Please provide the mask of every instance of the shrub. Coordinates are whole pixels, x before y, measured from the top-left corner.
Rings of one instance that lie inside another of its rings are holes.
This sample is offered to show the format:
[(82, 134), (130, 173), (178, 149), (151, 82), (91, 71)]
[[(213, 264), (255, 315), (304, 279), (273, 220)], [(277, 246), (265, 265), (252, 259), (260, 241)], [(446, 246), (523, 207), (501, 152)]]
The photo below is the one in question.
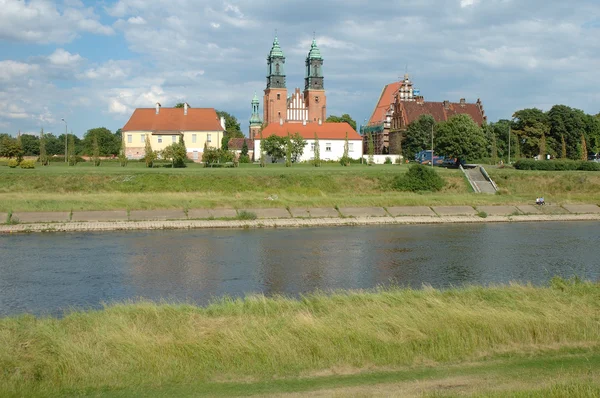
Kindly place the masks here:
[[(61, 155), (59, 156), (54, 156), (48, 157), (48, 161), (51, 162), (59, 162), (64, 163), (65, 161), (65, 157)], [(76, 162), (78, 163), (82, 162), (86, 162), (86, 160), (80, 156), (76, 156)], [(40, 161), (39, 157), (38, 160), (39, 161)]]
[(600, 171), (600, 163), (584, 161), (561, 160), (539, 161), (532, 159), (519, 159), (514, 165), (515, 168), (521, 170), (531, 170), (554, 171)]
[(7, 164), (10, 168), (16, 168), (19, 164), (19, 162), (15, 159), (10, 159)]
[(242, 153), (239, 158), (239, 163), (250, 163), (250, 157), (247, 155), (243, 155)]
[(21, 160), (20, 167), (23, 169), (34, 169), (35, 167), (35, 162), (32, 160), (23, 160), (22, 162)]
[(254, 220), (258, 217), (257, 216), (254, 212), (243, 210), (239, 212), (238, 213), (237, 219), (242, 220)]
[(410, 191), (414, 192), (419, 191), (439, 191), (444, 187), (445, 181), (437, 173), (433, 168), (424, 166), (419, 164), (411, 165), (406, 175), (397, 176), (394, 182), (394, 189), (402, 191)]
[(393, 164), (392, 161), (391, 156), (390, 158), (389, 156), (385, 158), (384, 164)]

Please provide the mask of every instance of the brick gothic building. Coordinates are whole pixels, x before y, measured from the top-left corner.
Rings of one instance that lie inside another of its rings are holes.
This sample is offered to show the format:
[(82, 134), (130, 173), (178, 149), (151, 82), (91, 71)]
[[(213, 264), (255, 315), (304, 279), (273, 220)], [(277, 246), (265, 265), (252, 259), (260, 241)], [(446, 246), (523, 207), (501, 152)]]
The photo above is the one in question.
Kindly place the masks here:
[(297, 87), (293, 94), (288, 97), (288, 93), (286, 85), (285, 62), (285, 57), (276, 36), (267, 59), (268, 71), (266, 88), (264, 92), (263, 103), (263, 121), (258, 117), (258, 97), (252, 101), (253, 112), (250, 122), (250, 138), (254, 138), (258, 133), (263, 122), (268, 125), (272, 123), (315, 123), (324, 122), (326, 118), (326, 99), (323, 72), (323, 59), (314, 38), (305, 62), (305, 84), (303, 93)]
[(409, 125), (423, 115), (431, 115), (436, 122), (446, 121), (451, 117), (458, 114), (467, 114), (481, 127), (487, 120), (482, 103), (478, 98), (477, 103), (468, 103), (463, 99), (456, 103), (445, 100), (441, 102), (424, 101), (419, 91), (415, 88), (406, 73), (404, 80), (386, 85), (372, 114), (367, 125), (360, 130), (364, 140), (364, 148), (367, 148), (367, 136), (370, 131), (374, 144), (375, 153), (380, 154), (395, 153), (396, 141)]

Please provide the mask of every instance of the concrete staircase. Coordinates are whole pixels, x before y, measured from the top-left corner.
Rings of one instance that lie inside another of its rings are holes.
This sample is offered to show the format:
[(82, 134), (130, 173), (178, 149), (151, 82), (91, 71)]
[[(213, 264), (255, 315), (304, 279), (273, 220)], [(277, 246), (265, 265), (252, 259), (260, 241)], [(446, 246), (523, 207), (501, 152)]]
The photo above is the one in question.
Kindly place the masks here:
[(485, 171), (481, 166), (477, 166), (477, 167), (464, 170), (473, 187), (476, 192), (478, 193), (495, 194), (497, 190), (495, 183), (489, 177)]

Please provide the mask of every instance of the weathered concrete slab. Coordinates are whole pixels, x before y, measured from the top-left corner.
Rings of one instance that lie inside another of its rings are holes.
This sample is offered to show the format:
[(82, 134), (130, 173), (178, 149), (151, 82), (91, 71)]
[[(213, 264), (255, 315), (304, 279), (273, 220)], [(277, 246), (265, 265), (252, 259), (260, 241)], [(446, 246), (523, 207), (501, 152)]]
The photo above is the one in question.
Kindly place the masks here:
[(124, 221), (128, 220), (127, 210), (118, 210), (116, 211), (83, 211), (73, 212), (72, 221), (86, 221), (90, 222), (97, 221)]
[(477, 213), (473, 207), (469, 206), (436, 206), (431, 208), (435, 211), (434, 212), (442, 216), (449, 215), (447, 216), (466, 215), (476, 215)]
[(134, 210), (130, 211), (129, 220), (171, 220), (186, 219), (187, 217), (182, 209), (164, 209), (162, 210)]
[[(572, 205), (563, 205), (562, 207), (572, 213), (585, 214), (600, 214), (600, 207), (596, 205), (592, 204), (574, 205), (570, 204)], [(0, 214), (0, 220), (2, 220), (3, 219)]]
[(286, 209), (278, 208), (262, 208), (260, 209), (245, 209), (239, 211), (244, 211), (251, 212), (256, 214), (257, 218), (261, 219), (284, 218), (291, 218), (290, 213)]
[(290, 212), (293, 218), (309, 218), (312, 216), (311, 215), (308, 208), (290, 208)]
[(17, 220), (21, 223), (53, 222), (68, 222), (70, 218), (70, 212), (21, 212), (19, 213), (13, 213), (12, 220)]
[(298, 218), (336, 218), (340, 217), (340, 216), (337, 210), (333, 208), (291, 208), (290, 211), (293, 217)]
[(0, 224), (6, 223), (8, 215), (7, 213), (0, 213)]
[(345, 208), (340, 208), (339, 210), (342, 215), (348, 217), (384, 217), (388, 215), (383, 208), (379, 207), (347, 207)]
[(514, 206), (506, 206), (498, 205), (496, 206), (477, 206), (478, 211), (487, 213), (488, 215), (495, 216), (505, 216), (518, 214), (522, 213)]
[(403, 216), (436, 216), (432, 209), (426, 206), (402, 206), (400, 207), (387, 207), (387, 211), (394, 217)]
[(516, 207), (523, 213), (526, 214), (541, 214), (542, 212), (541, 208), (539, 206), (535, 205), (520, 205)]
[(235, 209), (189, 209), (188, 212), (188, 219), (208, 219), (215, 218), (213, 219), (230, 218), (237, 218), (237, 213)]
[(569, 211), (562, 207), (557, 205), (551, 205), (547, 204), (543, 206), (541, 206), (542, 213), (547, 214), (567, 214), (570, 212)]

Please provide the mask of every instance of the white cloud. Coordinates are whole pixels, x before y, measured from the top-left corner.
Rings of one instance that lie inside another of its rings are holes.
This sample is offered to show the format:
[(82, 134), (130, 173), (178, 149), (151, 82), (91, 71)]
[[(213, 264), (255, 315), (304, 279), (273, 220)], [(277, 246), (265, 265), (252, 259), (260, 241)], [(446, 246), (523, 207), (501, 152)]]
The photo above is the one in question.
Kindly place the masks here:
[(460, 0), (460, 7), (463, 8), (475, 5), (476, 4), (480, 1), (478, 0)]
[(48, 58), (49, 62), (53, 65), (58, 66), (72, 66), (77, 64), (84, 59), (78, 54), (73, 54), (61, 48), (59, 48), (52, 53)]
[(21, 1), (11, 0), (0, 0), (0, 40), (40, 43), (62, 43), (72, 41), (81, 31), (103, 35), (109, 35), (114, 33), (113, 29), (100, 23), (92, 9), (84, 9), (77, 3), (70, 1), (65, 3), (66, 7), (62, 13), (58, 11), (56, 4), (48, 0)]
[(78, 74), (77, 78), (83, 79), (87, 79), (94, 80), (98, 79), (107, 80), (114, 80), (123, 79), (130, 75), (130, 66), (129, 62), (123, 61), (119, 62), (119, 61), (110, 60), (102, 65), (88, 69), (82, 73)]
[(9, 81), (14, 78), (26, 76), (30, 74), (39, 70), (39, 66), (35, 64), (29, 64), (15, 61), (11, 60), (6, 60), (4, 61), (0, 61), (0, 81)]

